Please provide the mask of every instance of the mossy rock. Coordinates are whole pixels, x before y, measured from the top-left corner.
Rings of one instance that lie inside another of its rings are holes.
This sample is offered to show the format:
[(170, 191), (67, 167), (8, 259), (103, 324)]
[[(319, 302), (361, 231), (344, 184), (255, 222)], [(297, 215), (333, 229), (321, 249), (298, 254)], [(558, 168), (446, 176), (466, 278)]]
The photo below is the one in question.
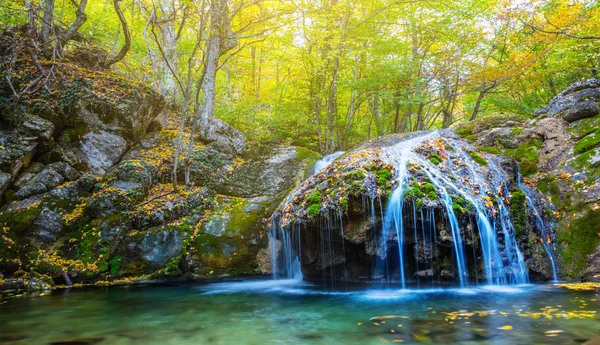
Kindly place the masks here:
[(206, 214), (201, 223), (198, 234), (192, 239), (193, 251), (198, 258), (201, 267), (205, 267), (225, 273), (233, 274), (233, 270), (242, 269), (251, 274), (256, 266), (256, 256), (261, 246), (266, 244), (267, 237), (262, 224), (262, 219), (270, 206), (268, 198), (258, 198), (250, 199), (222, 196), (218, 196), (215, 201), (215, 208)]
[(535, 139), (530, 139), (523, 143), (518, 146), (517, 149), (511, 150), (506, 150), (505, 154), (510, 157), (514, 158), (518, 162), (520, 167), (520, 171), (523, 176), (529, 176), (537, 172), (537, 168), (539, 161), (539, 152), (542, 146), (543, 146), (543, 142), (537, 138), (533, 138)]
[(522, 234), (524, 234), (528, 227), (527, 211), (526, 200), (527, 197), (524, 191), (519, 188), (515, 188), (512, 192), (510, 196), (510, 213), (517, 238), (521, 237)]
[(568, 220), (564, 220), (559, 223), (557, 230), (560, 252), (563, 264), (566, 269), (562, 270), (573, 279), (581, 279), (586, 265), (587, 256), (593, 252), (600, 244), (600, 236), (598, 236), (598, 224), (600, 224), (600, 210), (591, 210), (586, 213), (573, 219), (569, 222)]
[(487, 160), (480, 154), (479, 153), (475, 151), (473, 151), (469, 152), (469, 154), (474, 161), (479, 164), (485, 166), (489, 165), (488, 164)]
[(596, 115), (595, 117), (587, 118), (580, 120), (574, 122), (569, 125), (568, 131), (572, 139), (578, 140), (596, 131), (600, 126), (600, 115)]
[(575, 144), (573, 150), (576, 154), (580, 154), (590, 150), (599, 146), (600, 146), (600, 127), (593, 132), (584, 137)]

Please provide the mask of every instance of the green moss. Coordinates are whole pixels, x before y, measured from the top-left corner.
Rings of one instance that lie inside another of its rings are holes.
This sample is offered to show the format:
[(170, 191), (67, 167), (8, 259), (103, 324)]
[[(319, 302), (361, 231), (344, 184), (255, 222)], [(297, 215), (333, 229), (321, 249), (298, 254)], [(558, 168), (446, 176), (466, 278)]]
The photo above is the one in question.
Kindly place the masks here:
[(558, 240), (563, 246), (562, 255), (563, 261), (566, 265), (570, 265), (572, 269), (569, 270), (573, 278), (580, 278), (586, 265), (587, 256), (593, 252), (600, 243), (600, 236), (598, 236), (598, 224), (600, 224), (600, 210), (590, 211), (582, 217), (572, 220), (570, 224), (561, 223), (558, 228)]
[(474, 160), (476, 162), (481, 165), (486, 166), (488, 165), (488, 163), (486, 159), (482, 157), (479, 153), (475, 151), (470, 151), (469, 154)]
[(349, 207), (349, 205), (348, 198), (346, 198), (344, 197), (339, 200), (341, 206), (344, 212), (347, 212)]
[(524, 233), (527, 227), (526, 202), (526, 195), (520, 188), (516, 188), (511, 194), (510, 199), (510, 213), (515, 231), (515, 235), (519, 236)]
[(453, 194), (454, 195), (449, 195), (452, 200), (452, 208), (456, 215), (464, 215), (472, 211), (473, 207), (470, 202), (461, 196)]
[(571, 206), (572, 201), (570, 193), (565, 194), (564, 197), (561, 195), (560, 188), (556, 180), (556, 176), (549, 174), (544, 177), (538, 181), (537, 186), (540, 191), (546, 195), (550, 195), (554, 204), (558, 208), (567, 207)]
[(462, 216), (466, 214), (467, 212), (461, 205), (457, 204), (453, 204), (452, 207), (453, 212), (458, 216)]
[(320, 206), (317, 204), (313, 204), (307, 209), (307, 213), (309, 217), (311, 217), (318, 216), (320, 213)]
[(436, 192), (432, 191), (432, 192), (427, 193), (428, 198), (432, 200), (433, 200), (437, 199), (437, 195)]
[(600, 144), (600, 129), (598, 129), (593, 133), (588, 135), (581, 139), (574, 147), (574, 152), (578, 154), (580, 154), (590, 150), (594, 148)]
[(364, 188), (362, 182), (358, 181), (352, 181), (349, 186), (348, 189), (349, 194), (355, 196), (360, 196)]
[(4, 195), (4, 200), (6, 204), (10, 203), (15, 200), (14, 196), (16, 193), (14, 190), (10, 189), (6, 191)]
[(404, 197), (407, 198), (413, 198), (411, 199), (419, 198), (423, 198), (425, 195), (422, 191), (418, 183), (414, 181), (411, 185), (411, 187), (406, 189), (403, 193)]
[(361, 180), (362, 182), (366, 176), (364, 172), (362, 170), (356, 169), (357, 170), (353, 170), (346, 174), (346, 179), (349, 180), (355, 181), (357, 180)]
[(464, 138), (464, 137), (472, 135), (473, 133), (474, 122), (470, 122), (459, 126), (456, 130), (457, 134)]
[(387, 169), (385, 168), (381, 168), (383, 169), (378, 170), (376, 174), (378, 180), (378, 185), (383, 186), (385, 186), (388, 182), (389, 184), (389, 180), (392, 176), (392, 173)]
[(519, 162), (520, 170), (522, 175), (527, 176), (534, 174), (537, 170), (537, 166), (539, 159), (539, 151), (543, 144), (543, 142), (536, 138), (537, 139), (530, 140), (518, 146), (518, 148), (514, 150), (507, 150), (506, 153), (507, 155), (512, 157)]
[(306, 199), (307, 203), (312, 204), (320, 204), (322, 197), (321, 193), (319, 191), (315, 191)]
[(313, 169), (314, 163), (318, 161), (322, 156), (317, 152), (301, 147), (296, 148), (297, 155), (296, 158), (299, 161), (306, 161), (305, 168), (305, 176), (307, 177), (311, 175)]
[(120, 270), (120, 265), (122, 258), (121, 256), (114, 256), (108, 263), (110, 268), (109, 271), (112, 276), (116, 276), (119, 274)]
[(416, 203), (416, 207), (420, 209), (423, 205), (423, 200), (421, 199), (417, 199), (415, 205)]
[(440, 163), (440, 162), (437, 158), (433, 157), (431, 157), (429, 158), (430, 162), (431, 162), (436, 165), (439, 165)]
[(467, 200), (461, 196), (453, 194), (454, 195), (450, 195), (450, 196), (452, 200), (453, 204), (457, 204), (463, 206), (464, 206), (470, 203)]
[(423, 190), (425, 193), (429, 193), (434, 192), (435, 194), (436, 189), (435, 185), (434, 185), (431, 183), (425, 183), (423, 186)]
[(584, 119), (576, 121), (570, 124), (568, 130), (570, 136), (576, 140), (580, 139), (591, 133), (595, 132), (600, 126), (600, 114), (593, 117)]
[(484, 147), (479, 148), (484, 152), (485, 152), (493, 154), (501, 154), (502, 152), (498, 147), (494, 146), (488, 146)]
[(522, 133), (524, 129), (523, 127), (515, 127), (510, 130), (512, 134), (518, 135)]
[(367, 171), (372, 171), (372, 172), (377, 170), (377, 165), (375, 163), (371, 163), (371, 164), (364, 165), (363, 168)]

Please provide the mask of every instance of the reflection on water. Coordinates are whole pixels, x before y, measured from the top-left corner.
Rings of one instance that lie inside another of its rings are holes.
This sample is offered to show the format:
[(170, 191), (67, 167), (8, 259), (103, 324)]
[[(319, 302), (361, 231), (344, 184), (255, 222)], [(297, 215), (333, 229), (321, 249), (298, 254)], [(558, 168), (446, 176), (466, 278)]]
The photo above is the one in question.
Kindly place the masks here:
[(598, 293), (593, 291), (570, 291), (551, 286), (530, 285), (503, 287), (489, 286), (455, 289), (436, 288), (419, 290), (356, 286), (344, 292), (325, 291), (314, 285), (293, 280), (283, 281), (247, 281), (199, 285), (116, 287), (85, 290), (57, 291), (43, 297), (30, 296), (10, 297), (0, 301), (0, 344), (181, 344), (370, 344), (393, 343), (420, 344), (581, 344), (600, 336), (600, 321), (596, 313), (600, 308)]

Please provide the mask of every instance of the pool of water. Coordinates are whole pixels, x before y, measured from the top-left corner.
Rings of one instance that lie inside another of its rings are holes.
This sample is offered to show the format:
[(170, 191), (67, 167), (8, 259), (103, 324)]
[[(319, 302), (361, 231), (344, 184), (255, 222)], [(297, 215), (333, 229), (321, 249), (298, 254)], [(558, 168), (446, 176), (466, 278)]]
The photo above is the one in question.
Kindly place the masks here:
[(26, 295), (5, 297), (0, 300), (0, 344), (163, 344), (257, 344), (371, 344), (394, 343), (419, 344), (551, 344), (600, 344), (599, 291), (572, 291), (549, 285), (531, 285), (504, 287), (476, 287), (465, 289), (443, 289), (439, 288), (407, 290), (370, 285), (349, 287), (340, 292), (332, 292), (310, 284), (293, 281), (264, 281), (260, 280), (196, 285), (187, 284), (179, 285), (141, 286), (62, 290), (50, 292), (45, 295)]

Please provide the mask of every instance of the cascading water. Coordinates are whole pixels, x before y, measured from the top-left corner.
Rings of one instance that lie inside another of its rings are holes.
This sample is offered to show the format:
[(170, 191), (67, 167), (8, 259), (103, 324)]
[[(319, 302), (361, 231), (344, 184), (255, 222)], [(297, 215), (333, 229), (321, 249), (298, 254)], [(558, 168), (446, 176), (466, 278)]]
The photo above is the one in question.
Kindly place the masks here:
[[(499, 210), (497, 215), (490, 215), (487, 211), (491, 203), (490, 192), (503, 188), (507, 176), (492, 160), (488, 161), (485, 169), (469, 157), (464, 143), (448, 138), (444, 140), (458, 153), (461, 159), (449, 163), (465, 184), (454, 183), (438, 166), (439, 162), (428, 160), (415, 151), (416, 147), (424, 144), (428, 145), (439, 133), (433, 132), (404, 141), (385, 149), (390, 162), (397, 172), (398, 187), (392, 193), (386, 211), (386, 229), (396, 229), (399, 245), (399, 254), (400, 280), (403, 287), (407, 284), (404, 269), (404, 248), (403, 242), (406, 215), (403, 205), (405, 197), (404, 193), (411, 175), (407, 166), (416, 164), (440, 193), (440, 197), (444, 205), (451, 231), (455, 264), (459, 281), (461, 286), (468, 286), (468, 271), (460, 224), (453, 206), (454, 202), (448, 190), (468, 201), (475, 210), (476, 223), (481, 246), (486, 280), (490, 284), (518, 284), (528, 282), (527, 271), (521, 252), (516, 242), (510, 217), (500, 197), (496, 195), (496, 203)], [(504, 242), (501, 246), (497, 231), (498, 226), (501, 230)], [(415, 222), (415, 244), (417, 227)]]
[(269, 244), (271, 259), (271, 264), (272, 276), (274, 280), (284, 279), (301, 281), (303, 278), (300, 261), (297, 253), (300, 253), (300, 242), (299, 238), (300, 234), (299, 229), (288, 231), (280, 226), (279, 222), (273, 220), (270, 225), (269, 234)]
[(325, 156), (320, 160), (315, 163), (313, 170), (313, 174), (316, 174), (324, 169), (343, 154), (344, 154), (344, 151), (339, 151)]
[(532, 211), (536, 219), (537, 226), (541, 230), (542, 236), (542, 243), (549, 259), (551, 265), (553, 276), (553, 281), (556, 282), (558, 281), (557, 271), (554, 259), (555, 251), (554, 247), (551, 245), (552, 239), (550, 232), (548, 229), (547, 225), (542, 218), (535, 205), (531, 196), (532, 192), (530, 188), (523, 184), (519, 174), (517, 182), (520, 189), (524, 191), (527, 201), (527, 205)]
[[(272, 220), (268, 234), (269, 238), (269, 244), (271, 259), (271, 267), (273, 279), (284, 279), (303, 280), (300, 262), (298, 255), (300, 251), (300, 243), (299, 238), (295, 241), (292, 240), (290, 233), (281, 226), (280, 222)], [(344, 153), (344, 151), (339, 151), (325, 156), (314, 164), (313, 174), (316, 174), (324, 169)], [(300, 236), (298, 228), (297, 231), (291, 231)], [(294, 248), (294, 244), (297, 244), (297, 248)]]
[[(456, 279), (462, 288), (468, 286), (471, 279), (497, 285), (528, 283), (528, 273), (523, 254), (517, 242), (508, 203), (511, 191), (517, 184), (500, 165), (505, 164), (499, 157), (479, 155), (467, 142), (446, 131), (411, 134), (393, 142), (374, 149), (368, 146), (345, 155), (343, 164), (324, 170), (314, 168), (317, 173), (304, 183), (285, 201), (274, 217), (270, 233), (274, 277), (291, 279), (301, 277), (300, 262), (312, 265), (306, 273), (311, 277), (333, 283), (336, 279), (374, 279), (400, 283), (404, 289), (416, 279), (416, 285), (422, 286), (421, 279)], [(357, 201), (362, 221), (355, 218), (353, 227), (342, 223), (349, 217), (348, 198), (352, 191), (360, 190)], [(328, 164), (335, 160), (341, 152), (323, 158)], [(385, 169), (390, 177), (378, 174)], [(304, 244), (304, 254), (300, 250), (300, 241)], [(383, 209), (382, 200), (388, 202)], [(374, 206), (380, 204), (380, 211)]]

